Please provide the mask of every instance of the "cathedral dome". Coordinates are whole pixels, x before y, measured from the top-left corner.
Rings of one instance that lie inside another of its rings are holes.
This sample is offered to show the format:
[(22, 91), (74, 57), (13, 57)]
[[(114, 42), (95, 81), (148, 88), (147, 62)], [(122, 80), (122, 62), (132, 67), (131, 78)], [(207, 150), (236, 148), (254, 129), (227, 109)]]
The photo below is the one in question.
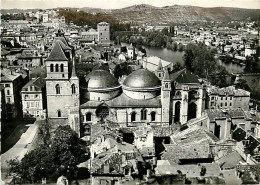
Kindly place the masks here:
[(85, 98), (95, 101), (101, 101), (110, 100), (117, 96), (120, 92), (120, 89), (121, 87), (116, 78), (111, 74), (107, 71), (103, 70), (98, 69), (100, 70), (95, 70), (88, 74), (85, 79), (87, 84), (87, 88), (85, 92)]
[(161, 87), (161, 82), (154, 73), (151, 72), (145, 69), (140, 69), (136, 71), (127, 76), (123, 83), (123, 92), (129, 97), (135, 99), (150, 99), (156, 97), (158, 94), (159, 96), (159, 91)]
[(107, 71), (103, 70), (94, 70), (85, 77), (87, 78), (85, 78), (88, 85), (87, 86), (89, 90), (92, 89), (103, 89), (119, 87), (120, 86), (118, 82), (114, 76)]
[(124, 81), (123, 84), (125, 87), (136, 88), (150, 88), (157, 87), (161, 85), (161, 83), (157, 76), (153, 73), (145, 69), (140, 69), (136, 71), (135, 71), (128, 76), (127, 77)]

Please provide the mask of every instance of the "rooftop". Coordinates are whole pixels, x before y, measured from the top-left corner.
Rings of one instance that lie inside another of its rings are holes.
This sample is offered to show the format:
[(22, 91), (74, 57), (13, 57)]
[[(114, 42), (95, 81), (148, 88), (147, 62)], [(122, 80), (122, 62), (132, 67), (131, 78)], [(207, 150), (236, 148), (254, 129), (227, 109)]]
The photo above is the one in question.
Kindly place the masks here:
[(66, 57), (64, 52), (61, 46), (61, 43), (58, 41), (56, 41), (53, 48), (52, 49), (50, 54), (46, 60), (47, 61), (68, 61), (67, 57)]
[(197, 76), (185, 68), (184, 69), (174, 73), (170, 74), (170, 78), (172, 82), (177, 81), (175, 82), (182, 83), (200, 83)]

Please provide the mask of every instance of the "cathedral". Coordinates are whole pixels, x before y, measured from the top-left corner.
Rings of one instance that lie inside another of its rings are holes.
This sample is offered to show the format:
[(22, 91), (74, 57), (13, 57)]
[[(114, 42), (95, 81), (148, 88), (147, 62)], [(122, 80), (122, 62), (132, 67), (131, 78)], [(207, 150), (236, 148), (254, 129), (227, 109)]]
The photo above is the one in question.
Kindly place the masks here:
[(152, 125), (157, 125), (166, 126), (178, 123), (185, 124), (188, 120), (201, 117), (205, 107), (205, 89), (200, 83), (196, 75), (185, 69), (169, 74), (168, 70), (163, 69), (160, 63), (157, 70), (154, 73), (144, 68), (136, 70), (126, 77), (121, 84), (110, 72), (100, 69), (94, 70), (85, 76), (84, 83), (80, 84), (75, 72), (74, 51), (69, 45), (64, 37), (57, 38), (46, 62), (47, 78), (46, 76), (47, 99), (47, 114), (50, 121), (61, 124), (68, 124), (82, 137), (89, 134), (90, 130), (90, 125), (105, 122), (117, 123), (121, 127), (134, 127)]

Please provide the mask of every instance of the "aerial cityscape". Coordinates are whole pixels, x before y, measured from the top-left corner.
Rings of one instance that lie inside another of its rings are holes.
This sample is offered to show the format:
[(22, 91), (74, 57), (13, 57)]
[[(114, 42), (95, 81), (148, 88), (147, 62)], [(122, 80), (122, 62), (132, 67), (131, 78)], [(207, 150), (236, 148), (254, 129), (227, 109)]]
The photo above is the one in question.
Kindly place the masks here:
[[(187, 5), (156, 6), (147, 4), (136, 4), (112, 9), (111, 4), (106, 8), (90, 7), (70, 7), (66, 4), (55, 7), (43, 2), (42, 8), (30, 6), (19, 8), (9, 5), (7, 0), (1, 12), (1, 74), (0, 83), (1, 117), (1, 185), (22, 184), (92, 185), (181, 184), (225, 184), (230, 185), (260, 184), (260, 7), (214, 7)], [(259, 0), (252, 0), (256, 5)]]

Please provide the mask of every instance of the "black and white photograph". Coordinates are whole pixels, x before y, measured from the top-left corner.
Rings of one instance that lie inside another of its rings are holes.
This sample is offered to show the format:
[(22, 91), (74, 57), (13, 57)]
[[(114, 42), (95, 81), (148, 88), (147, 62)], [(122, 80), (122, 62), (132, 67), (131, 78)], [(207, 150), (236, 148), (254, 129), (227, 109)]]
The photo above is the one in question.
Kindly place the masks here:
[(0, 185), (179, 185), (190, 184), (237, 185), (260, 184), (260, 17), (260, 0), (2, 0), (0, 8), (0, 39), (1, 43), (0, 74), (0, 120), (1, 124)]

